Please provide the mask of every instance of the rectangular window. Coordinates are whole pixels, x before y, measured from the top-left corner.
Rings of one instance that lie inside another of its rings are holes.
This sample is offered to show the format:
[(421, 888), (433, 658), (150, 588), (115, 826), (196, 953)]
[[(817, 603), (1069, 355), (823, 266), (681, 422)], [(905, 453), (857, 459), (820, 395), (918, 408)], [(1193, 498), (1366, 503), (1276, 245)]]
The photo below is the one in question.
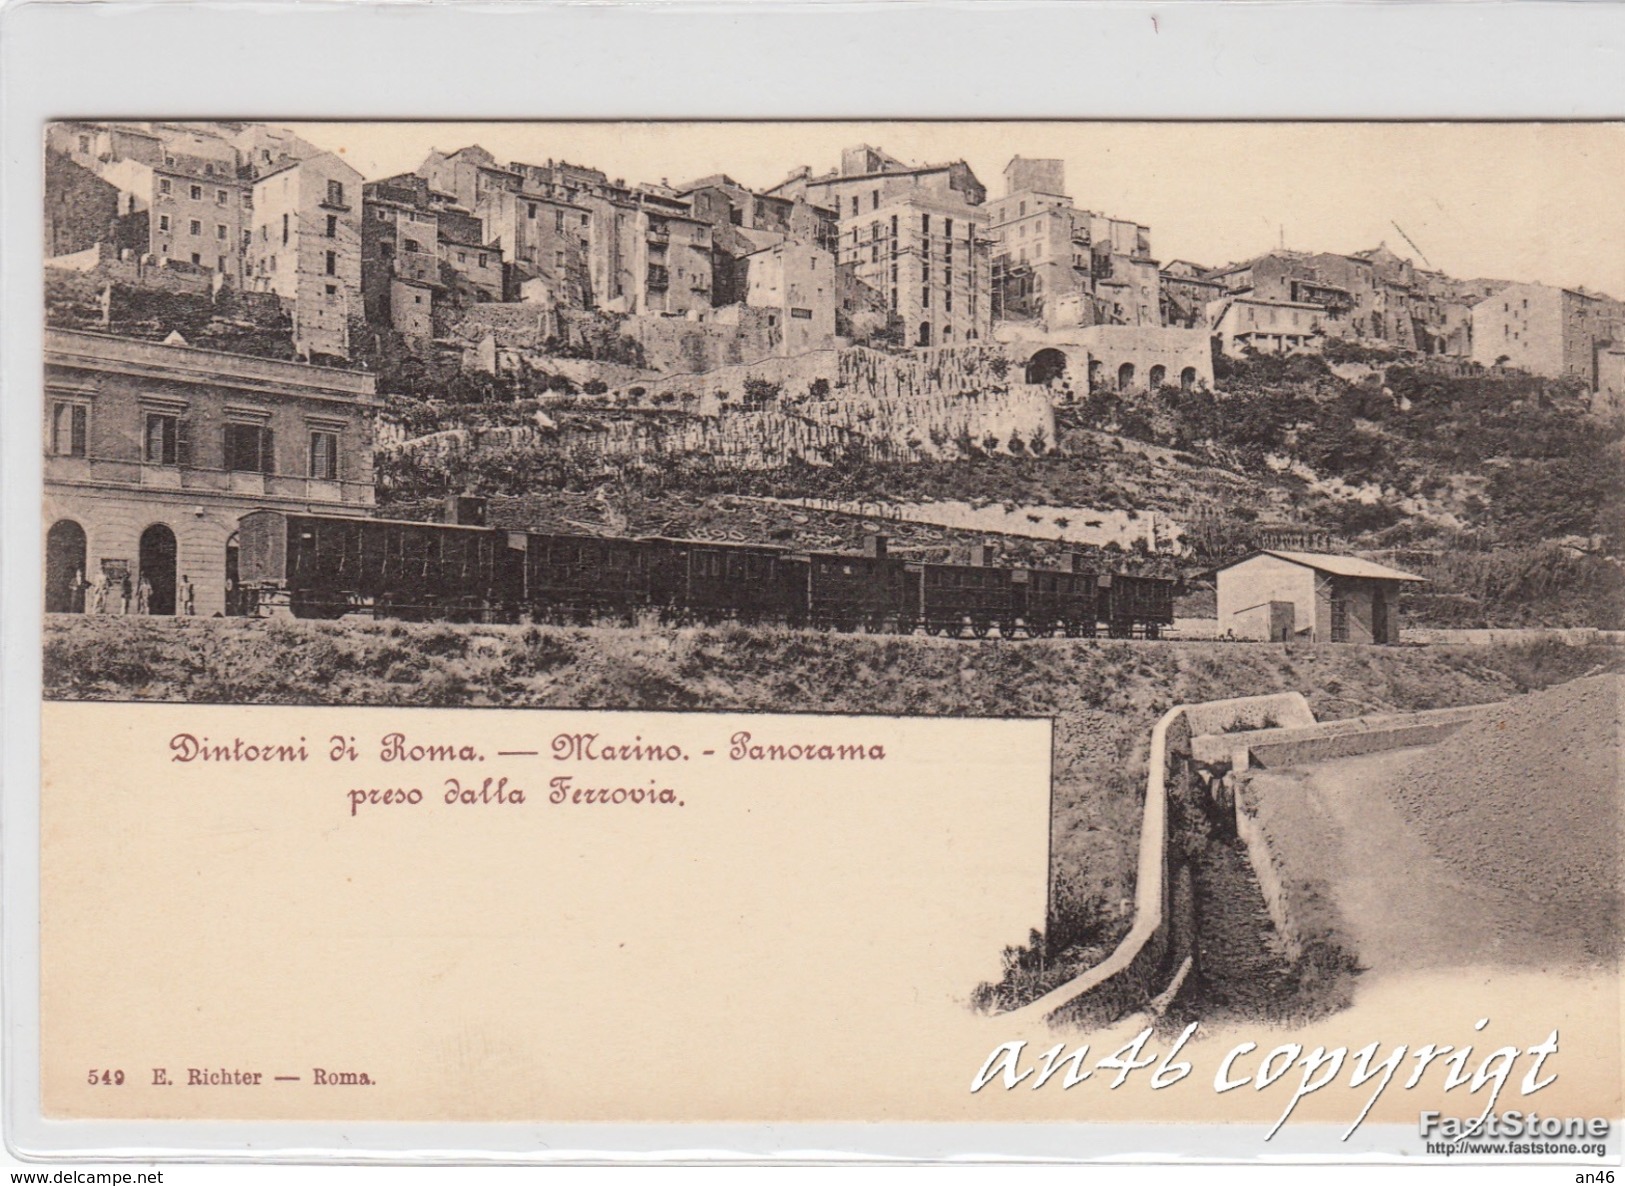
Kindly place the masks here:
[(953, 232), (953, 220), (950, 218), (945, 218), (943, 232), (945, 236), (951, 239)]
[(222, 255), (217, 257), (217, 271), (224, 274), (227, 270), (228, 260), (227, 256)]
[(310, 435), (310, 477), (319, 480), (334, 481), (338, 480), (338, 434), (330, 431), (313, 431)]
[(217, 240), (222, 241), (226, 241), (228, 237), (228, 229), (226, 225), (222, 224), (217, 224), (216, 231)]
[(922, 288), (921, 293), (921, 299), (920, 304), (922, 308), (930, 308), (930, 288)]
[(325, 271), (327, 275), (336, 275), (336, 264), (337, 260), (336, 253), (328, 250), (325, 254)]
[(337, 229), (338, 221), (336, 215), (330, 214), (326, 216), (325, 225), (325, 237), (332, 239), (337, 237)]
[(179, 441), (180, 437), (179, 418), (173, 415), (150, 413), (146, 418), (144, 460), (151, 464), (174, 465), (179, 464)]
[(285, 246), (289, 241), (289, 213), (283, 212), (281, 219), (281, 236), (282, 242)]
[(225, 430), (225, 445), (226, 467), (230, 471), (272, 473), (273, 441), (272, 431), (269, 427), (256, 424), (227, 423)]
[(931, 231), (930, 218), (930, 214), (926, 213), (921, 215), (921, 233), (925, 235), (929, 235)]
[(200, 220), (189, 220), (189, 233), (195, 236), (200, 235), (202, 225)]
[(166, 233), (170, 231), (171, 227), (170, 216), (165, 214), (159, 216), (159, 230)]
[(341, 182), (334, 180), (327, 180), (327, 204), (339, 206), (344, 205), (344, 187)]
[(203, 192), (201, 185), (193, 185), (189, 187), (189, 195), (192, 200), (202, 200)]
[(172, 191), (172, 184), (170, 179), (162, 177), (159, 181), (159, 193), (163, 195), (169, 195)]
[(488, 256), (484, 253), (480, 253), (478, 256), (478, 266), (484, 268), (488, 266)]
[(852, 215), (855, 216), (859, 213), (859, 196), (853, 195), (850, 200), (850, 210)]
[(81, 404), (62, 402), (55, 405), (53, 411), (52, 436), (52, 453), (61, 456), (82, 457), (86, 456), (88, 408)]
[(229, 196), (228, 191), (222, 189), (217, 191), (216, 199), (217, 205), (224, 206), (228, 204), (229, 200)]

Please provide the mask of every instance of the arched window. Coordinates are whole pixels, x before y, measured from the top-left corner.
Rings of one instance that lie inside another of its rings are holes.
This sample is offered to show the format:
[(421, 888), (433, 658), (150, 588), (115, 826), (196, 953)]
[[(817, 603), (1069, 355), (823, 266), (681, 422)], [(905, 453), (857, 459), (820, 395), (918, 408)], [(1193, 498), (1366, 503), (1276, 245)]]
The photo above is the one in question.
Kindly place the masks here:
[(1123, 363), (1118, 370), (1117, 383), (1119, 392), (1125, 392), (1131, 389), (1136, 369), (1132, 363)]
[(1197, 380), (1197, 373), (1194, 367), (1187, 366), (1181, 371), (1180, 378), (1180, 385), (1182, 390), (1189, 391), (1194, 388)]
[(1159, 365), (1155, 365), (1149, 371), (1148, 378), (1150, 387), (1154, 390), (1159, 389), (1164, 383), (1166, 379), (1166, 367)]

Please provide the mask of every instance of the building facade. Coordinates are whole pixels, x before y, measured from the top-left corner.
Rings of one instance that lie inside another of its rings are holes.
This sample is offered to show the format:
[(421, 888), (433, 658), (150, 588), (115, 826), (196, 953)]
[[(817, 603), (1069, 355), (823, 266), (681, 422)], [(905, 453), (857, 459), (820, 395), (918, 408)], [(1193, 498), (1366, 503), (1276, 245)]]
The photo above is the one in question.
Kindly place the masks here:
[(295, 351), (304, 358), (348, 358), (350, 353), (350, 318), (362, 319), (365, 311), (361, 292), (362, 236), (361, 231), (362, 175), (334, 154), (324, 153), (304, 160), (288, 162), (252, 181), (253, 226), (248, 230), (245, 286), (251, 290), (277, 293), (293, 318)]
[(1238, 638), (1275, 641), (1394, 644), (1401, 640), (1400, 596), (1408, 586), (1424, 582), (1422, 578), (1354, 557), (1281, 551), (1263, 551), (1218, 570), (1216, 576), (1219, 628)]
[(746, 305), (771, 311), (781, 332), (779, 352), (787, 357), (835, 347), (837, 284), (833, 254), (815, 245), (788, 239), (746, 257)]
[[(193, 589), (193, 612), (206, 617), (234, 610), (236, 523), (243, 512), (264, 507), (298, 511), (356, 512), (373, 505), (372, 451), (375, 379), (363, 373), (74, 331), (45, 331), (44, 478), (46, 608), (50, 612), (83, 612), (97, 607), (83, 586), (99, 577), (151, 586), (150, 613), (185, 613), (185, 587)], [(121, 610), (116, 595), (103, 602), (104, 613)]]
[(1536, 284), (1509, 284), (1472, 306), (1472, 361), (1487, 366), (1506, 365), (1546, 378), (1579, 380), (1592, 392), (1603, 391), (1609, 378), (1608, 351), (1625, 342), (1625, 305), (1603, 295)]
[(1310, 303), (1268, 300), (1247, 296), (1221, 297), (1211, 304), (1208, 317), (1213, 335), (1226, 355), (1239, 358), (1250, 351), (1277, 355), (1318, 352), (1324, 343), (1323, 319), (1326, 315), (1324, 307)]
[(1037, 320), (1053, 327), (1105, 324), (1141, 326), (1162, 325), (1157, 262), (1152, 258), (1149, 227), (1077, 208), (1065, 191), (1064, 162), (1053, 159), (1030, 159), (1017, 156), (1006, 165), (1006, 195), (988, 204), (995, 320)]

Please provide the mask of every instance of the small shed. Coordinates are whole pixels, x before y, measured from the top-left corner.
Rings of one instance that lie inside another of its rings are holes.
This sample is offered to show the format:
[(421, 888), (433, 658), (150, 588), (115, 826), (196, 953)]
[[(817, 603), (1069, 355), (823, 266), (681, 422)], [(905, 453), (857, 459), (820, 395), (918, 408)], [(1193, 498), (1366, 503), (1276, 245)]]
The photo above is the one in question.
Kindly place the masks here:
[(1297, 640), (1389, 644), (1400, 641), (1399, 597), (1406, 584), (1423, 583), (1426, 579), (1356, 557), (1318, 553), (1264, 550), (1220, 568), (1215, 573), (1219, 630), (1241, 638), (1277, 641)]

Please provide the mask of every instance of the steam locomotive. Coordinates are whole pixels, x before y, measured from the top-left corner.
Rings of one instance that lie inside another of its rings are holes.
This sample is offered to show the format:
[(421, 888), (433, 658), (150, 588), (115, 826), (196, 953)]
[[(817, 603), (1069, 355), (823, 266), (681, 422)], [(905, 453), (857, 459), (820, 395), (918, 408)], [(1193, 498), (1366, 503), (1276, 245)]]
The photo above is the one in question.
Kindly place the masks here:
[(861, 553), (811, 551), (764, 545), (667, 538), (609, 538), (449, 524), (255, 510), (239, 522), (239, 591), (248, 614), (328, 618), (350, 613), (419, 620), (633, 624), (650, 616), (664, 624), (779, 623), (789, 627), (984, 638), (995, 629), (1001, 637), (1157, 637), (1173, 620), (1174, 581), (1090, 570), (1073, 554), (1064, 570), (989, 565), (984, 548), (974, 547), (969, 564), (928, 563), (888, 554), (884, 536), (870, 536)]

